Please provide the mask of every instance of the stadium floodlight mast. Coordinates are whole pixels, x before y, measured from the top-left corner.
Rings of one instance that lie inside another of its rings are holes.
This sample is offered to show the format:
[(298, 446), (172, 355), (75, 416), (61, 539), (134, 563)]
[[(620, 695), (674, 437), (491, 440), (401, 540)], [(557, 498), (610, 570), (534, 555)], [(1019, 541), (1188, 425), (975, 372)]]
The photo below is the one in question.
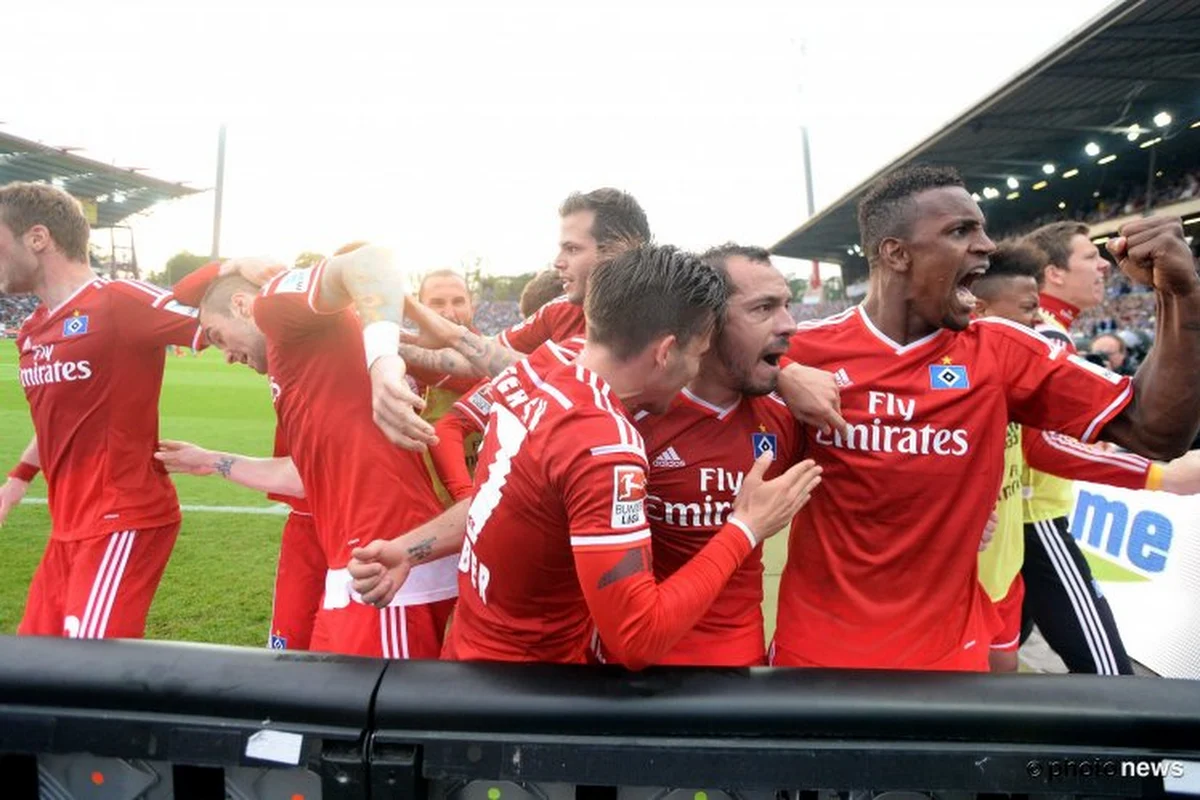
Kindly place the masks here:
[(1138, 124), (1134, 123), (1127, 131), (1126, 136), (1127, 140), (1131, 142), (1136, 141), (1142, 133), (1142, 130)]
[(994, 199), (1000, 195), (1000, 191), (990, 186), (988, 186), (983, 189), (983, 194), (984, 198), (989, 199)]
[(1101, 152), (1101, 148), (1096, 142), (1088, 142), (1085, 146), (1084, 150), (1086, 155), (1090, 157), (1098, 156)]
[(1171, 114), (1165, 111), (1160, 111), (1153, 117), (1153, 121), (1156, 126), (1160, 128), (1164, 128), (1170, 125), (1173, 120)]
[(1046, 163), (1042, 165), (1042, 170), (1043, 174), (1048, 175), (1053, 175), (1056, 171), (1056, 166), (1052, 163)]
[(971, 196), (974, 201), (976, 202), (980, 202), (982, 198), (981, 199), (981, 195), (977, 192), (973, 192)]
[(1018, 179), (1011, 176), (1007, 178), (1006, 183), (1009, 189), (1014, 190), (1018, 189), (1020, 184)]

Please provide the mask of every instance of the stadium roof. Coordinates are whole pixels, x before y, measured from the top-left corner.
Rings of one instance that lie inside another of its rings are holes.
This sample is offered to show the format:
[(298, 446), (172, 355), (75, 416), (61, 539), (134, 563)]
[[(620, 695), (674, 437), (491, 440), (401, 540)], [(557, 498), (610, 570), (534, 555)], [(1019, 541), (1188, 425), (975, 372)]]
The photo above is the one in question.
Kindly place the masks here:
[(113, 227), (126, 218), (163, 201), (197, 193), (202, 190), (144, 175), (139, 169), (117, 167), (74, 154), (70, 148), (58, 148), (0, 132), (0, 185), (13, 181), (51, 181), (82, 201), (93, 228)]
[[(1113, 5), (1002, 87), (884, 168), (881, 173), (914, 162), (949, 165), (962, 172), (970, 190), (980, 194), (990, 231), (1002, 233), (1054, 212), (1140, 181), (1143, 192), (1151, 165), (1158, 171), (1196, 168), (1200, 159), (1200, 0), (1128, 0)], [(861, 276), (866, 262), (853, 250), (858, 243), (855, 204), (875, 174), (818, 213), (771, 248), (778, 255), (842, 263), (845, 271)], [(1154, 118), (1165, 111), (1172, 122), (1160, 128)], [(1127, 138), (1134, 124), (1141, 133), (1135, 141)], [(1093, 156), (1084, 151), (1090, 142), (1100, 147)]]

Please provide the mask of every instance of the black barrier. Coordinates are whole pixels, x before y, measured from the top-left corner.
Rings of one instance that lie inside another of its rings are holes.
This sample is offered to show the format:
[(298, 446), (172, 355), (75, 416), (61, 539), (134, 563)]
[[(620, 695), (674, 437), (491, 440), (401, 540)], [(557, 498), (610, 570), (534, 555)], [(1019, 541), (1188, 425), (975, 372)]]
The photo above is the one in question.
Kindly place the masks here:
[(636, 675), (609, 668), (398, 662), (161, 643), (0, 638), (0, 796), (13, 797), (12, 787), (39, 786), (46, 797), (157, 798), (161, 797), (314, 798), (412, 797), (439, 800), (724, 800), (906, 791), (956, 798), (982, 793), (1150, 796), (1200, 775), (1200, 687), (1187, 681), (1079, 676), (1006, 676), (776, 670), (650, 670)]

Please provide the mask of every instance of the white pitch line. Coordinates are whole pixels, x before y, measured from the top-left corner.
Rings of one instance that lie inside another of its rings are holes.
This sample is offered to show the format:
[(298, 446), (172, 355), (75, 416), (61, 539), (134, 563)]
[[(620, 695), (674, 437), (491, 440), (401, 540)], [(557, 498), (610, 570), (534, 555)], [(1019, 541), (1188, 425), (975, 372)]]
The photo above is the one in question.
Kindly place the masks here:
[[(257, 515), (281, 515), (286, 516), (290, 511), (290, 507), (285, 504), (277, 504), (270, 507), (222, 506), (196, 505), (180, 505), (181, 510), (185, 512), (204, 512)], [(47, 505), (47, 498), (26, 498), (21, 501), (21, 505)]]

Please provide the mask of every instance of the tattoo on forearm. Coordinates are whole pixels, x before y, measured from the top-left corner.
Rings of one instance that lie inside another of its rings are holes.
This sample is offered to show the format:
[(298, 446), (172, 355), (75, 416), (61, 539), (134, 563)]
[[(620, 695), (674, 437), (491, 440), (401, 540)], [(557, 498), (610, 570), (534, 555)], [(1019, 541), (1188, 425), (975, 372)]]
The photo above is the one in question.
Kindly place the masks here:
[(417, 564), (422, 563), (430, 559), (432, 555), (435, 539), (431, 536), (409, 547), (406, 551), (411, 561)]
[(506, 368), (520, 359), (518, 354), (502, 345), (498, 341), (480, 336), (465, 330), (456, 349), (478, 368), (484, 370), (489, 377), (494, 377)]
[(231, 471), (236, 459), (232, 457), (221, 457), (214, 465), (214, 470), (225, 478), (229, 480)]
[(432, 350), (403, 343), (400, 348), (400, 354), (407, 365), (437, 373), (458, 376), (473, 377), (477, 376), (477, 370), (457, 351), (447, 348)]
[(615, 566), (601, 576), (597, 584), (597, 589), (601, 589), (641, 572), (650, 570), (646, 558), (646, 548), (638, 548), (629, 551)]

